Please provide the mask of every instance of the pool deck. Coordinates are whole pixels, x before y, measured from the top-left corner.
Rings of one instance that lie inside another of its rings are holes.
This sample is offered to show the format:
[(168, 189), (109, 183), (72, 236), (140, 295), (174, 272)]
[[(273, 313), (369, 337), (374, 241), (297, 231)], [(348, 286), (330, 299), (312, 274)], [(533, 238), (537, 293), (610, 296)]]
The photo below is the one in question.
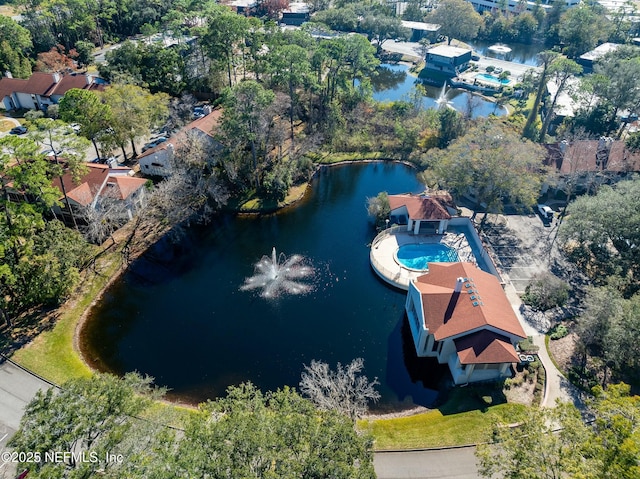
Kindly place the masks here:
[(428, 272), (412, 270), (398, 263), (395, 254), (399, 247), (407, 244), (442, 243), (452, 248), (456, 251), (461, 262), (470, 262), (478, 264), (464, 233), (456, 233), (448, 232), (443, 235), (423, 234), (414, 234), (407, 231), (405, 226), (398, 226), (382, 231), (372, 242), (370, 253), (370, 261), (373, 269), (384, 281), (402, 290), (408, 290), (410, 282), (417, 277)]

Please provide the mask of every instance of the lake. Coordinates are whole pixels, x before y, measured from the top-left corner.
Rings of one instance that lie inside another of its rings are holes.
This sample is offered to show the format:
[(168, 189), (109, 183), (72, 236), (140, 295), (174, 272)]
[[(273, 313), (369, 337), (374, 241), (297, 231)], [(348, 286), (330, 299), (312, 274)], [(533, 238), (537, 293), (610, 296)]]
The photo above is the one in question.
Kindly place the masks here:
[[(369, 263), (369, 245), (376, 233), (366, 211), (366, 200), (384, 190), (391, 194), (423, 191), (413, 169), (398, 163), (359, 163), (321, 169), (302, 202), (273, 214), (262, 216), (222, 215), (207, 226), (193, 229), (178, 243), (162, 240), (107, 291), (90, 315), (80, 337), (83, 354), (96, 368), (121, 374), (133, 370), (155, 377), (157, 383), (170, 388), (173, 399), (195, 403), (223, 395), (227, 386), (249, 380), (265, 391), (298, 384), (304, 365), (315, 359), (329, 363), (333, 368), (338, 361), (344, 364), (359, 356), (365, 359), (365, 373), (369, 378), (378, 377), (381, 400), (374, 410), (383, 411), (433, 404), (438, 382), (447, 371), (432, 360), (416, 357), (404, 315), (405, 292), (391, 288), (374, 274)], [(314, 269), (312, 293), (265, 299), (256, 291), (239, 290), (263, 255), (270, 255), (273, 247), (285, 255), (301, 254)]]
[[(373, 95), (374, 100), (382, 102), (399, 101), (410, 101), (412, 93), (416, 84), (422, 84), (426, 90), (426, 95), (421, 98), (423, 108), (438, 108), (439, 106), (436, 101), (442, 93), (442, 86), (438, 87), (422, 83), (420, 79), (410, 74), (408, 66), (403, 64), (381, 64), (377, 70), (377, 75), (372, 79)], [(493, 114), (500, 116), (505, 114), (504, 108), (497, 108), (495, 103), (465, 90), (446, 87), (446, 97), (450, 105), (458, 111), (464, 114), (471, 107), (473, 118), (486, 116)]]

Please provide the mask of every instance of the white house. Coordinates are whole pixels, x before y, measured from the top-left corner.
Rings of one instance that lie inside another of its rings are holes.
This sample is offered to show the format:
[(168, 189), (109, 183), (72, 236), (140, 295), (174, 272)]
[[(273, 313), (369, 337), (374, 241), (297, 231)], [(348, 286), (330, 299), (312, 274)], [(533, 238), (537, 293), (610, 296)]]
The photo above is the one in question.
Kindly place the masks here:
[(417, 355), (424, 357), (436, 357), (439, 363), (448, 365), (456, 385), (510, 377), (512, 363), (520, 362), (515, 347), (516, 343), (527, 337), (500, 283), (496, 277), (479, 269), (471, 263), (429, 263), (429, 273), (418, 277), (409, 284), (405, 307)]
[(211, 112), (205, 116), (192, 122), (187, 125), (177, 134), (170, 138), (166, 141), (142, 153), (138, 158), (141, 173), (147, 176), (155, 176), (166, 177), (170, 175), (171, 167), (171, 162), (175, 150), (182, 142), (192, 140), (194, 134), (197, 138), (201, 138), (213, 145), (218, 144), (213, 136), (220, 122), (222, 110), (218, 109)]
[(416, 234), (444, 234), (447, 229), (451, 214), (455, 214), (455, 209), (451, 207), (452, 201), (449, 196), (441, 195), (423, 195), (402, 194), (398, 195), (389, 195), (390, 213), (390, 222), (401, 225), (407, 224), (407, 230)]
[(95, 76), (86, 74), (76, 74), (64, 75), (57, 73), (34, 72), (29, 79), (19, 79), (8, 76), (0, 79), (0, 106), (9, 111), (19, 109), (41, 110), (46, 111), (49, 105), (57, 104), (67, 91), (74, 88), (92, 90), (102, 90), (106, 85), (105, 80)]

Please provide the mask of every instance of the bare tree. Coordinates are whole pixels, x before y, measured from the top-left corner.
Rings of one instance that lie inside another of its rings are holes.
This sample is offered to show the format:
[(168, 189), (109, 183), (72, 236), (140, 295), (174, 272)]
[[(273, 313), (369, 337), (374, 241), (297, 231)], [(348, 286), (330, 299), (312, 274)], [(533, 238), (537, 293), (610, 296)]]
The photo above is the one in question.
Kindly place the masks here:
[(370, 382), (366, 376), (359, 374), (364, 366), (364, 359), (356, 358), (349, 364), (343, 367), (339, 362), (335, 371), (330, 369), (328, 363), (312, 360), (310, 366), (304, 365), (305, 370), (302, 374), (300, 384), (300, 390), (305, 395), (321, 409), (339, 411), (354, 420), (367, 413), (369, 400), (377, 402), (381, 396), (374, 387), (380, 383), (376, 378)]
[(151, 196), (149, 203), (149, 210), (151, 215), (163, 221), (167, 226), (174, 228), (176, 232), (194, 222), (206, 222), (219, 207), (225, 204), (229, 195), (218, 172), (216, 144), (193, 132), (188, 132), (177, 143), (171, 162), (171, 175), (157, 186)]
[(107, 193), (100, 196), (98, 201), (95, 205), (89, 204), (81, 209), (79, 221), (82, 225), (80, 229), (87, 240), (93, 243), (101, 244), (110, 237), (114, 244), (115, 240), (112, 236), (114, 232), (125, 224), (129, 219), (125, 203), (121, 200), (113, 195)]

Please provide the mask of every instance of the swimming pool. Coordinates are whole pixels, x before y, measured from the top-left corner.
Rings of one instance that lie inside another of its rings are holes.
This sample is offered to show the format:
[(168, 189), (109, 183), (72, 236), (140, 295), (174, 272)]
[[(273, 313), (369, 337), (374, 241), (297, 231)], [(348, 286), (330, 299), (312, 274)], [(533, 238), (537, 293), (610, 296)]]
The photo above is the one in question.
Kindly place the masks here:
[(414, 270), (428, 270), (428, 262), (456, 262), (460, 260), (457, 253), (452, 247), (439, 243), (424, 243), (422, 244), (409, 244), (401, 246), (396, 253), (396, 259), (401, 265)]
[(475, 78), (491, 83), (504, 85), (508, 84), (511, 81), (507, 79), (500, 79), (497, 77), (484, 73), (480, 73), (475, 76)]

